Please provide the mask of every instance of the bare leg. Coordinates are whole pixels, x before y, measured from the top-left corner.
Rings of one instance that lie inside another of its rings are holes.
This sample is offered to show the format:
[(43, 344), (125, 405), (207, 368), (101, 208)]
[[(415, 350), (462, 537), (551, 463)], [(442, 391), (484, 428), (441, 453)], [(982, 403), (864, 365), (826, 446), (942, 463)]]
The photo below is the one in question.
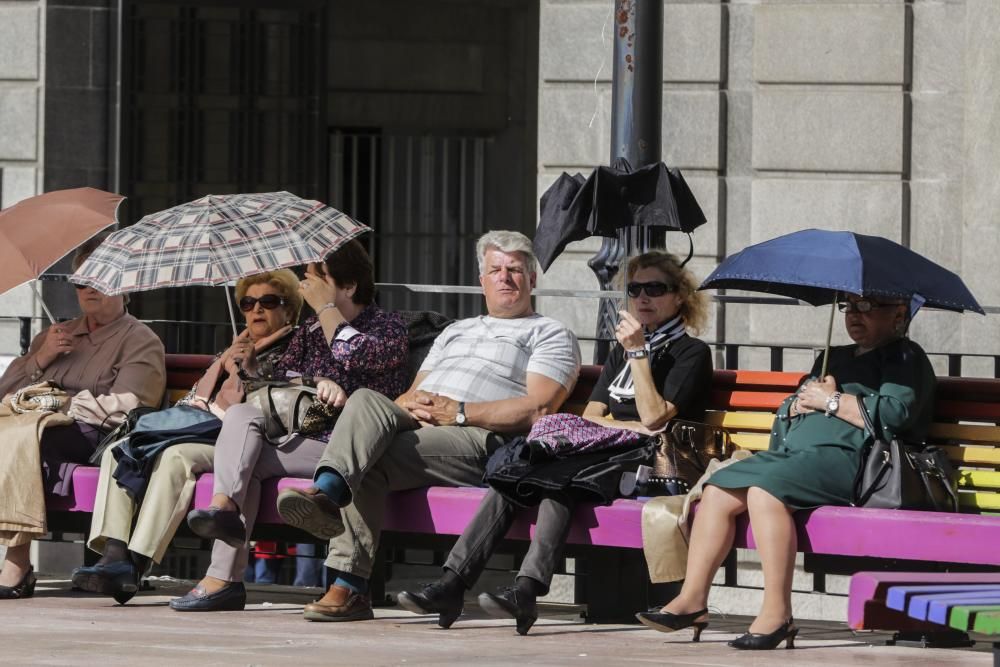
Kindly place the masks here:
[(7, 547), (5, 560), (0, 578), (0, 585), (12, 587), (18, 585), (30, 568), (30, 541), (29, 543), (13, 547)]
[(743, 489), (727, 489), (707, 484), (697, 510), (691, 534), (685, 579), (680, 594), (665, 606), (662, 611), (676, 614), (691, 613), (706, 607), (711, 584), (716, 572), (731, 549), (735, 534), (735, 518), (747, 509), (747, 491)]
[(764, 598), (760, 612), (748, 630), (753, 633), (771, 633), (785, 623), (791, 616), (791, 591), (797, 545), (796, 529), (791, 510), (773, 495), (758, 487), (748, 489), (747, 502), (751, 524), (761, 561), (764, 580)]

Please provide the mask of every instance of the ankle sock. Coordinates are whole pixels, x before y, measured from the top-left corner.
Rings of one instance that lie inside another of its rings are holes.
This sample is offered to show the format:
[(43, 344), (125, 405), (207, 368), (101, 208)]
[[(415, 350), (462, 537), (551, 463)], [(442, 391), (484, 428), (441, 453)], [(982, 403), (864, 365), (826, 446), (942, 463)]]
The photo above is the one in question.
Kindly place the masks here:
[(367, 592), (368, 588), (368, 581), (367, 579), (351, 573), (343, 572), (338, 572), (334, 584), (343, 587), (350, 589), (356, 593), (363, 594)]
[(343, 507), (350, 503), (351, 497), (351, 491), (346, 481), (341, 474), (329, 468), (323, 468), (318, 473), (315, 478), (313, 485), (339, 506)]
[(102, 557), (98, 560), (97, 564), (102, 566), (115, 562), (129, 560), (127, 544), (120, 540), (112, 538), (107, 538), (105, 544)]
[(519, 593), (535, 598), (542, 596), (548, 593), (548, 586), (537, 580), (531, 577), (525, 576), (517, 576), (514, 582)]

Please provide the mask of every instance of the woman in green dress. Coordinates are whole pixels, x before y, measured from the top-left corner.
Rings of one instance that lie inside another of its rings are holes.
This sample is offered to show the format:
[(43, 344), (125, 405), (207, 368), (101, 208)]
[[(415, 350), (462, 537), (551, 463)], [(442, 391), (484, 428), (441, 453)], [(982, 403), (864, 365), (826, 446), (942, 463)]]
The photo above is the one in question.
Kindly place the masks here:
[(680, 594), (659, 612), (638, 613), (639, 621), (664, 633), (695, 626), (695, 642), (707, 623), (707, 600), (713, 576), (733, 545), (736, 516), (748, 510), (764, 577), (764, 597), (761, 609), (746, 634), (729, 643), (739, 649), (772, 649), (785, 640), (791, 649), (797, 631), (791, 614), (791, 589), (797, 543), (793, 512), (825, 505), (850, 505), (863, 450), (874, 436), (865, 430), (861, 409), (867, 410), (882, 439), (898, 436), (915, 441), (922, 441), (931, 422), (935, 376), (924, 350), (904, 336), (910, 319), (906, 304), (851, 296), (841, 305), (848, 334), (856, 344), (830, 349), (829, 375), (819, 380), (819, 359), (807, 381), (777, 409), (768, 450), (720, 470), (708, 480), (693, 524), (685, 580)]

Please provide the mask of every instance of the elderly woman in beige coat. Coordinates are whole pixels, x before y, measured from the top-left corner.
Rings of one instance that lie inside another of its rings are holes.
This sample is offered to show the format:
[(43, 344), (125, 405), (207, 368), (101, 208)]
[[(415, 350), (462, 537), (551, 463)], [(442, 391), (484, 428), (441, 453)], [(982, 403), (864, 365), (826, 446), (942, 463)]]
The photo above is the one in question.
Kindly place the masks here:
[[(107, 296), (91, 288), (76, 286), (82, 316), (50, 326), (33, 340), (26, 355), (14, 360), (0, 379), (0, 396), (6, 397), (26, 386), (46, 381), (62, 387), (68, 398), (59, 410), (66, 415), (57, 417), (32, 444), (38, 452), (28, 452), (17, 461), (34, 461), (35, 467), (16, 466), (0, 469), (0, 545), (8, 547), (0, 578), (0, 599), (31, 597), (36, 582), (29, 559), (30, 542), (47, 532), (44, 519), (44, 494), (68, 495), (71, 485), (73, 468), (89, 459), (104, 434), (119, 423), (128, 411), (139, 406), (159, 406), (165, 389), (165, 369), (164, 346), (154, 332), (126, 312), (124, 296)], [(42, 508), (41, 516), (26, 523), (14, 505), (13, 498)], [(83, 245), (74, 257), (73, 266), (76, 270), (103, 239), (97, 237)], [(13, 427), (12, 417), (0, 418), (0, 439)], [(41, 464), (41, 485), (37, 478), (39, 457)]]

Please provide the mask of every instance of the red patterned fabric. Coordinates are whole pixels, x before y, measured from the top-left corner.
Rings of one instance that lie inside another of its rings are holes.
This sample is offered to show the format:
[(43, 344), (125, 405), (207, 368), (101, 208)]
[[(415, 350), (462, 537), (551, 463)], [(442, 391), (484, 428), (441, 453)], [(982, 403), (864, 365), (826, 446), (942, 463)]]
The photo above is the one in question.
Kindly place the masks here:
[(605, 449), (640, 444), (648, 437), (635, 431), (604, 426), (578, 416), (566, 413), (559, 413), (545, 416), (536, 421), (527, 437), (527, 441), (540, 443), (554, 456), (564, 456), (582, 453), (591, 453)]

